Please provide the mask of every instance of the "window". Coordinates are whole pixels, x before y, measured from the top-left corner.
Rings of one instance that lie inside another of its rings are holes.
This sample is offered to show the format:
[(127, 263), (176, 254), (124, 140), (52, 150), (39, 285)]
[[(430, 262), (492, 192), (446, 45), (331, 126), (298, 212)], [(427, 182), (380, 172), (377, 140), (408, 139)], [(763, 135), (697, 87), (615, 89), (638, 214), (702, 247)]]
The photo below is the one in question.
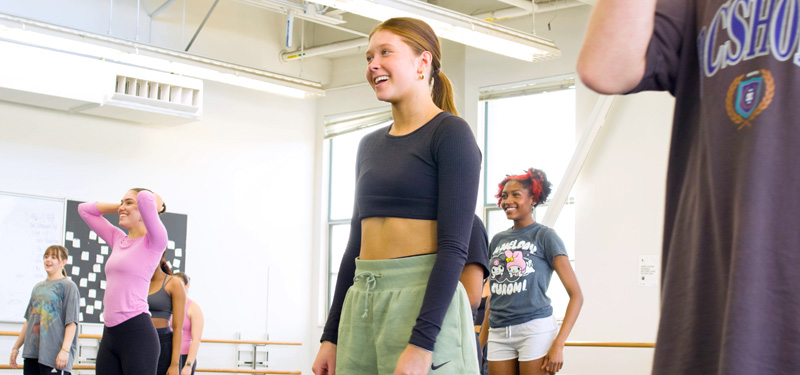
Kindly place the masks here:
[[(489, 238), (513, 225), (497, 205), (498, 184), (507, 174), (522, 174), (528, 167), (542, 169), (553, 186), (552, 197), (565, 173), (575, 147), (575, 98), (574, 79), (570, 76), (561, 76), (537, 81), (481, 89), (480, 117), (484, 120), (484, 200), (483, 205)], [(575, 204), (572, 196), (563, 208), (555, 224), (554, 228), (564, 242), (571, 262), (574, 268), (575, 250)], [(547, 294), (552, 300), (555, 315), (559, 320), (563, 319), (569, 298), (555, 272)], [(533, 219), (540, 223), (550, 202), (549, 201), (536, 208)]]
[(328, 235), (328, 291), (326, 313), (332, 300), (339, 268), (349, 235), (354, 199), (356, 154), (360, 140), (367, 134), (375, 130), (379, 127), (388, 125), (391, 120), (391, 112), (387, 107), (371, 110), (327, 117), (325, 123), (329, 154), (328, 211), (327, 215)]

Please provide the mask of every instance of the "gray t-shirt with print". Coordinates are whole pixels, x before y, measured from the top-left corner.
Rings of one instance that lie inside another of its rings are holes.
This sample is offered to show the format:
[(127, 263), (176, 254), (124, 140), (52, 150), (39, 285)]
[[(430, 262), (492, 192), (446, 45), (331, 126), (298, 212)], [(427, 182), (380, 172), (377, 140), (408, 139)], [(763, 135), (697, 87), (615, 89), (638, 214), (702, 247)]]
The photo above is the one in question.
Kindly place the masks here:
[(653, 375), (692, 374), (735, 375), (800, 373), (800, 212), (800, 168), (800, 128), (798, 118), (800, 90), (800, 7), (793, 1), (702, 0), (658, 0), (654, 31), (647, 53), (646, 73), (635, 91), (666, 90), (675, 96), (676, 102), (667, 178), (662, 262), (661, 311), (653, 369)]
[[(66, 325), (72, 323), (78, 323), (79, 317), (79, 290), (75, 283), (66, 277), (55, 280), (45, 280), (37, 284), (33, 289), (28, 307), (24, 316), (27, 322), (22, 358), (37, 359), (39, 364), (55, 368), (56, 358), (61, 350), (64, 338)], [(77, 328), (76, 333), (72, 341), (68, 363), (62, 370), (71, 372), (72, 366), (77, 349)]]
[(552, 228), (536, 223), (517, 229), (512, 228), (495, 235), (490, 243), (490, 287), (491, 291), (489, 325), (492, 329), (520, 324), (536, 319), (550, 316), (553, 312), (550, 299), (546, 294), (553, 272), (553, 262), (556, 256), (567, 255), (563, 242)]

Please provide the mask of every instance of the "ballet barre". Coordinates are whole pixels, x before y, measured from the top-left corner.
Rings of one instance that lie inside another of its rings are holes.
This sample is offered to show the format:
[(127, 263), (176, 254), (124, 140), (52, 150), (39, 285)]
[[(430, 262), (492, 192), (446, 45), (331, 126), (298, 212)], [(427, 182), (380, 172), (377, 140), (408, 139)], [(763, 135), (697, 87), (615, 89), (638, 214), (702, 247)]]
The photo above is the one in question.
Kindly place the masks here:
[[(194, 372), (222, 373), (251, 374), (301, 374), (301, 371), (282, 371), (259, 369), (205, 369), (197, 368)], [(73, 365), (73, 370), (95, 370), (95, 365)], [(10, 365), (6, 364), (0, 364), (0, 370), (11, 369)], [(17, 370), (23, 369), (23, 365), (20, 365)]]
[(652, 343), (632, 342), (601, 342), (579, 341), (569, 341), (565, 343), (565, 346), (580, 347), (600, 347), (623, 348), (654, 348), (656, 344)]
[[(301, 371), (289, 371), (273, 370), (253, 368), (224, 369), (206, 368), (196, 368), (194, 372), (203, 373), (222, 373), (245, 374), (301, 374)], [(235, 344), (260, 346), (275, 345), (298, 346), (303, 344), (299, 342), (270, 341), (254, 340), (224, 339), (202, 339), (201, 343)], [(95, 370), (95, 365), (91, 364), (73, 364), (73, 370)], [(95, 334), (79, 334), (77, 338), (84, 339), (91, 339), (100, 340), (103, 335)], [(0, 336), (6, 336), (17, 337), (20, 332), (8, 331), (0, 331)], [(0, 370), (7, 370), (12, 368), (7, 364), (0, 364)], [(23, 369), (21, 364), (18, 369)]]
[[(297, 342), (267, 341), (251, 340), (235, 340), (213, 339), (201, 339), (201, 343), (210, 343), (233, 344), (265, 345), (278, 345), (299, 346), (303, 343)], [(101, 339), (103, 335), (95, 334), (79, 334), (77, 338), (86, 339)], [(8, 331), (0, 331), (0, 336), (10, 336), (17, 337), (20, 332)]]

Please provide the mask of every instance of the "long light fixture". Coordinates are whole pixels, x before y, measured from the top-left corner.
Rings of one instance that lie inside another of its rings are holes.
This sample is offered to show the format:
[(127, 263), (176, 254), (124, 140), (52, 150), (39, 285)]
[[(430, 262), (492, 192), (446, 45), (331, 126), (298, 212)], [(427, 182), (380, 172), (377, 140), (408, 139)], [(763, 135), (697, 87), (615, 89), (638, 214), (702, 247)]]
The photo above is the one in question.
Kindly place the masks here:
[[(161, 58), (152, 57), (88, 43), (54, 36), (17, 28), (0, 25), (0, 40), (8, 41), (70, 54), (100, 59), (199, 79), (223, 83), (245, 88), (297, 98), (324, 96), (324, 91), (318, 82), (297, 79), (293, 77), (285, 77), (285, 82), (273, 83), (280, 80), (257, 79), (239, 75), (240, 72), (249, 73), (259, 75), (261, 71), (254, 69), (197, 57), (179, 52), (164, 50), (155, 51), (159, 53), (167, 53), (171, 56), (210, 63), (234, 70), (234, 74), (196, 65), (171, 61)], [(110, 40), (106, 37), (97, 36), (103, 40), (127, 44), (133, 42)], [(158, 49), (150, 46), (145, 46), (149, 49)], [(88, 34), (82, 33), (83, 37)]]
[(560, 51), (552, 41), (503, 26), (492, 23), (422, 1), (416, 0), (308, 0), (312, 2), (336, 8), (355, 14), (380, 21), (395, 17), (410, 17), (420, 19), (428, 23), (432, 27), (439, 37), (484, 50), (503, 55), (527, 61), (535, 62), (560, 57)]

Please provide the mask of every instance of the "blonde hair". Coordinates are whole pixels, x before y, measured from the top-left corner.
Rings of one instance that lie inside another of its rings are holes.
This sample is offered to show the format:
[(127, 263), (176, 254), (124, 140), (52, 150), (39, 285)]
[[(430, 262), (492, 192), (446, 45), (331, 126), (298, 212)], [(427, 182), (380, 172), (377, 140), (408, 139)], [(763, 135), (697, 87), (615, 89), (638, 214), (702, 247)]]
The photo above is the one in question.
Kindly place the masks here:
[[(64, 246), (56, 245), (51, 245), (45, 250), (44, 256), (50, 255), (55, 257), (60, 260), (68, 260), (68, 250)], [(67, 276), (66, 270), (62, 266), (62, 275)]]
[(378, 31), (387, 31), (399, 36), (418, 55), (426, 51), (430, 52), (432, 56), (431, 71), (428, 81), (429, 85), (433, 82), (433, 89), (431, 93), (433, 101), (440, 109), (458, 115), (454, 100), (454, 92), (451, 82), (441, 70), (441, 48), (440, 41), (431, 27), (423, 21), (417, 19), (405, 17), (387, 19), (375, 28), (370, 34), (370, 38)]

